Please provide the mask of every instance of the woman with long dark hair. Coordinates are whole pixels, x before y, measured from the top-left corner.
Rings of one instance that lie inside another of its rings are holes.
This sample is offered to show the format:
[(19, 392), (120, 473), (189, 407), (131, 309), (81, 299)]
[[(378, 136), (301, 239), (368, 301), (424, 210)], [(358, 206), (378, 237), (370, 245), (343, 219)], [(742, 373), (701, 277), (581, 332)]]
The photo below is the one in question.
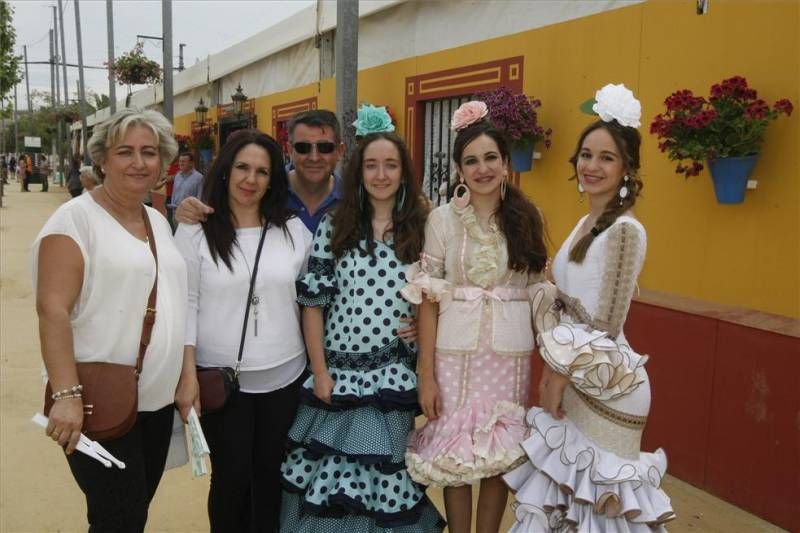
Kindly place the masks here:
[(538, 210), (509, 179), (510, 155), (505, 137), (486, 120), (487, 108), (483, 102), (471, 101), (461, 106), (454, 115), (453, 126), (457, 133), (452, 154), (460, 180), (451, 202), (434, 210), (427, 220), (425, 244), (421, 259), (408, 274), (409, 284), (401, 291), (408, 300), (419, 305), (419, 399), (428, 422), (410, 436), (406, 458), (411, 476), (421, 483), (443, 486), (449, 531), (456, 533), (470, 532), (473, 482), (480, 481), (477, 521), (477, 532), (498, 531), (508, 492), (500, 477), (524, 456), (518, 444), (528, 435), (524, 419), (534, 338), (531, 305), (532, 290), (541, 280), (546, 261), (543, 221)]
[(324, 217), (314, 237), (307, 276), (298, 283), (298, 301), (303, 307), (303, 328), (313, 374), (303, 386), (300, 406), (289, 434), (290, 451), (282, 467), (284, 490), (281, 530), (287, 532), (358, 531), (439, 532), (445, 524), (421, 487), (409, 477), (404, 460), (406, 440), (417, 412), (415, 328), (405, 327), (414, 310), (399, 294), (407, 266), (417, 258), (423, 246), (424, 225), (428, 207), (420, 192), (404, 142), (393, 133), (373, 132), (365, 135), (352, 155), (344, 176), (344, 197), (332, 216)]
[(650, 454), (639, 450), (650, 403), (650, 384), (644, 365), (648, 358), (633, 351), (625, 338), (623, 327), (644, 260), (646, 245), (646, 230), (631, 212), (644, 185), (640, 177), (640, 104), (624, 85), (609, 85), (597, 92), (594, 108), (601, 118), (587, 127), (579, 137), (571, 162), (579, 193), (587, 195), (590, 212), (581, 218), (554, 258), (552, 268), (556, 284), (560, 323), (541, 334), (539, 351), (546, 364), (540, 384), (541, 407), (535, 407), (526, 415), (533, 434), (522, 445), (530, 461), (504, 477), (518, 500), (514, 532), (545, 531), (663, 531), (663, 523), (675, 517), (668, 496), (659, 488), (666, 469), (666, 457), (662, 449)]
[[(201, 225), (180, 225), (174, 238), (188, 266), (189, 291), (184, 373), (175, 398), (184, 418), (192, 405), (200, 413), (198, 381), (194, 366), (237, 368), (239, 389), (233, 392), (221, 410), (203, 414), (201, 421), (211, 453), (212, 471), (208, 507), (211, 531), (277, 531), (280, 505), (280, 464), (283, 457), (286, 434), (294, 416), (306, 363), (305, 349), (300, 327), (300, 312), (295, 300), (295, 280), (304, 272), (312, 234), (285, 207), (289, 187), (280, 147), (271, 137), (254, 129), (233, 133), (213, 163), (203, 183), (203, 201), (215, 210)], [(248, 295), (260, 246), (261, 250), (252, 295)], [(244, 334), (241, 362), (236, 361)]]

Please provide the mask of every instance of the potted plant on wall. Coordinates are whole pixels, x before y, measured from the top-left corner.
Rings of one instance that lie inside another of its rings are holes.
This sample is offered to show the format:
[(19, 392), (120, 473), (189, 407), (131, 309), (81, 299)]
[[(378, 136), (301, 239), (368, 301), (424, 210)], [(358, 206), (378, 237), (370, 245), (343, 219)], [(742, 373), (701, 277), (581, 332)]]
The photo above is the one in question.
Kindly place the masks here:
[(532, 170), (533, 150), (536, 143), (543, 140), (546, 149), (550, 147), (552, 130), (543, 128), (538, 122), (538, 115), (536, 111), (541, 105), (541, 100), (530, 98), (523, 94), (514, 94), (508, 86), (502, 86), (497, 89), (478, 93), (474, 95), (474, 99), (482, 101), (486, 104), (489, 110), (489, 118), (492, 124), (500, 130), (505, 132), (510, 142), (512, 153), (512, 165), (515, 171), (522, 172)]
[(696, 96), (688, 89), (679, 90), (665, 99), (666, 112), (657, 115), (651, 124), (650, 132), (658, 137), (660, 151), (668, 153), (669, 159), (678, 161), (675, 171), (687, 177), (698, 175), (704, 167), (702, 161), (707, 161), (719, 203), (739, 203), (743, 201), (748, 179), (757, 160), (767, 124), (782, 114), (791, 115), (794, 105), (787, 99), (778, 100), (771, 108), (763, 99), (758, 98), (757, 91), (749, 87), (746, 78), (735, 76), (712, 85), (709, 98)]
[(160, 65), (156, 62), (146, 57), (143, 51), (143, 43), (138, 43), (132, 50), (120, 56), (108, 65), (109, 70), (113, 73), (118, 82), (128, 86), (128, 95), (126, 99), (126, 106), (130, 105), (131, 85), (152, 84), (160, 82), (162, 73)]

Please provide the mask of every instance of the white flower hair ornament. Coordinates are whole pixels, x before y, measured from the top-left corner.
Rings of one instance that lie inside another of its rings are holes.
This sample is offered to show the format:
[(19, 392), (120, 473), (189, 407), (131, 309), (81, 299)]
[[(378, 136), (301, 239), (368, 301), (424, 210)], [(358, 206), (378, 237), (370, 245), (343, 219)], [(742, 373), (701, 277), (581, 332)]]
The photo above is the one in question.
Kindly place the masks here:
[[(620, 124), (624, 126), (636, 128), (640, 127), (641, 123), (641, 104), (634, 96), (632, 92), (622, 84), (608, 84), (596, 92), (594, 101), (590, 111), (600, 116), (603, 121), (608, 122), (615, 120)], [(589, 101), (580, 107), (585, 110)]]

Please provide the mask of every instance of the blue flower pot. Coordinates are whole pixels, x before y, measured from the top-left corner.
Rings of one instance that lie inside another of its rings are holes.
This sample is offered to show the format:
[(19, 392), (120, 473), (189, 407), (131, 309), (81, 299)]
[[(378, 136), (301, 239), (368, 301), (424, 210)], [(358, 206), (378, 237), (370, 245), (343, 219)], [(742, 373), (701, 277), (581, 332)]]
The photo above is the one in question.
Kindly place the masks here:
[(207, 148), (209, 149), (198, 149), (202, 168), (206, 169), (210, 165), (213, 155), (213, 149)]
[(511, 150), (511, 158), (513, 170), (517, 172), (526, 172), (532, 169), (534, 143), (533, 140), (526, 140), (519, 143), (513, 143)]
[(718, 203), (725, 204), (741, 204), (744, 200), (747, 183), (758, 158), (758, 154), (748, 156), (721, 158), (707, 161), (713, 182)]

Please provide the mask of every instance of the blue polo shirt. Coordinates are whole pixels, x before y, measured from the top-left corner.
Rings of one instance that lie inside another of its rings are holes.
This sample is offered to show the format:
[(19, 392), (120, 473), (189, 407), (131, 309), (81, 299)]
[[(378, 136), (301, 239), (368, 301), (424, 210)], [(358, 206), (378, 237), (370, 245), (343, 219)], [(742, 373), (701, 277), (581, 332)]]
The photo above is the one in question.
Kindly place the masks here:
[(291, 210), (295, 212), (300, 219), (313, 235), (316, 233), (316, 229), (324, 215), (342, 198), (342, 180), (335, 172), (333, 175), (335, 182), (333, 190), (323, 201), (313, 215), (310, 214), (301, 200), (290, 187), (286, 205)]

